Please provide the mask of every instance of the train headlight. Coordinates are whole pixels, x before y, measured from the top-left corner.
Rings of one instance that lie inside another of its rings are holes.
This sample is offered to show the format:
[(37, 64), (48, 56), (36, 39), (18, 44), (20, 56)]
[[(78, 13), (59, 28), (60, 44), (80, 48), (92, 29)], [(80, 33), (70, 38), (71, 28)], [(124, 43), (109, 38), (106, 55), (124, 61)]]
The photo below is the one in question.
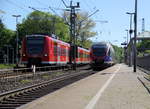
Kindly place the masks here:
[(44, 54), (45, 57), (49, 55), (45, 54)]
[(27, 55), (23, 54), (23, 58), (24, 57)]

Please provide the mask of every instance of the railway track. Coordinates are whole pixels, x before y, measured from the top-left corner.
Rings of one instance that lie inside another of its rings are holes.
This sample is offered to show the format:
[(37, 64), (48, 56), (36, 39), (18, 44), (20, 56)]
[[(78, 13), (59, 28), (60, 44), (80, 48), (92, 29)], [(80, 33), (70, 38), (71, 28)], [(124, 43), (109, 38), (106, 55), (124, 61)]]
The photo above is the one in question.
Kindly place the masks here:
[[(32, 74), (34, 73), (31, 68), (17, 68), (15, 69), (8, 69), (0, 70), (0, 78), (9, 78), (23, 75)], [(38, 73), (46, 71), (51, 71), (66, 70), (71, 70), (71, 66), (60, 66), (62, 67), (56, 66), (58, 67), (54, 66), (46, 66), (44, 67), (37, 67), (36, 69), (36, 73)], [(83, 67), (84, 66), (78, 66), (79, 69)]]
[[(22, 74), (18, 75), (13, 72), (11, 72), (15, 74), (9, 75), (10, 76), (6, 75), (6, 77), (1, 77), (0, 80), (0, 93), (2, 93), (12, 90), (19, 88), (29, 86), (27, 85), (35, 84), (45, 81), (56, 78), (56, 77), (60, 77), (60, 76), (68, 74), (66, 73), (70, 73), (74, 72), (74, 71), (68, 68), (62, 69), (58, 68), (60, 69), (53, 70), (39, 71), (35, 72), (37, 73), (29, 72), (22, 72)], [(88, 67), (90, 66), (81, 66), (83, 67), (77, 67), (79, 68), (76, 70), (80, 71), (78, 70), (83, 70), (87, 68)]]
[[(29, 74), (33, 74), (34, 72), (33, 73), (31, 68), (17, 68), (15, 69), (8, 69), (0, 70), (0, 78), (8, 78), (24, 75)], [(48, 66), (44, 67), (37, 67), (36, 69), (36, 73), (40, 73), (42, 70), (42, 72), (47, 71), (55, 71), (58, 70), (56, 71), (61, 70), (63, 69), (64, 70), (69, 70), (70, 68), (71, 67), (66, 67), (62, 66), (62, 67), (51, 66)]]
[(148, 92), (150, 95), (150, 71), (140, 66), (138, 66), (138, 69), (142, 71), (143, 73), (142, 72), (141, 76), (137, 77), (137, 78), (142, 84)]
[(37, 84), (22, 88), (11, 91), (4, 93), (0, 94), (0, 109), (14, 109), (21, 106), (38, 98), (42, 97), (42, 96), (52, 92), (63, 87), (76, 81), (81, 79), (94, 73), (96, 73), (93, 71), (88, 69), (88, 70), (77, 71), (73, 73), (69, 73), (65, 75), (63, 75), (54, 79)]
[(141, 67), (138, 67), (138, 69), (142, 71), (143, 73), (144, 71), (144, 73), (143, 77), (148, 81), (150, 82), (150, 71)]

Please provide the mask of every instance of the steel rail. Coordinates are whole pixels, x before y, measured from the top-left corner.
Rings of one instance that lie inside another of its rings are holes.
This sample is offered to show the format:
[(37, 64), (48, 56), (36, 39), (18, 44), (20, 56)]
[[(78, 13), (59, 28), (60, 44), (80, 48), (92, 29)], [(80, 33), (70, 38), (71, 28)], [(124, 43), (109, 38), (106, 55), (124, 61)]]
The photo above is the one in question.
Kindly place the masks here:
[[(42, 92), (42, 90), (45, 91), (44, 88), (47, 88), (49, 86), (50, 88), (51, 84), (53, 86), (54, 84), (54, 87), (56, 83), (62, 82), (71, 78), (72, 78), (86, 74), (90, 74), (89, 71), (82, 71), (82, 72), (67, 74), (68, 75), (63, 75), (60, 77), (54, 78), (56, 79), (51, 79), (51, 80), (40, 83), (33, 85), (22, 88), (21, 88), (7, 92), (3, 93), (0, 94), (0, 108), (5, 107), (9, 107), (9, 106), (11, 107), (15, 106), (13, 107), (17, 107), (33, 100), (35, 100), (34, 96), (33, 98), (32, 98), (32, 94), (35, 95), (36, 95), (37, 99), (38, 97), (39, 96), (35, 94), (38, 94), (35, 92), (38, 91)], [(15, 101), (15, 97), (17, 97), (21, 95), (25, 95), (26, 94), (30, 94), (31, 96), (31, 97), (27, 98), (29, 97), (22, 99), (24, 100), (21, 100)], [(92, 72), (91, 70), (90, 72)], [(12, 103), (12, 106), (11, 105)], [(19, 105), (16, 105), (17, 104)]]

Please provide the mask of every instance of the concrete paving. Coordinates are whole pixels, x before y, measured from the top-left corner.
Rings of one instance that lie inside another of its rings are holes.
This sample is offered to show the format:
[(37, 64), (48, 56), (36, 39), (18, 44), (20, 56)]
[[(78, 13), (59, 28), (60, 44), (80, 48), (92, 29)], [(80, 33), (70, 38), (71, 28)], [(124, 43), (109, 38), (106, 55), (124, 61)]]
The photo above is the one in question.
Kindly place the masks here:
[(54, 92), (47, 95), (21, 107), (18, 109), (150, 109), (150, 95), (148, 92), (136, 77), (142, 77), (142, 73), (139, 69), (137, 73), (133, 73), (131, 67), (127, 67), (126, 65), (122, 64), (118, 64), (114, 66), (99, 72), (83, 79)]

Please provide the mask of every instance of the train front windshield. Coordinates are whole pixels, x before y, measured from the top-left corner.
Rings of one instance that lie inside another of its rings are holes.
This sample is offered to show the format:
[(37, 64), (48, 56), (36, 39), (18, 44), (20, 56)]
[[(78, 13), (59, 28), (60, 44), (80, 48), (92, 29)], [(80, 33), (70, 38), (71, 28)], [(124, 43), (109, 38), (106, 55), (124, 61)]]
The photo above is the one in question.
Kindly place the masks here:
[(44, 44), (44, 37), (27, 37), (27, 52), (31, 55), (37, 54), (41, 54), (43, 52)]
[(92, 47), (93, 53), (95, 56), (105, 56), (106, 52), (106, 47), (104, 46), (94, 46)]

